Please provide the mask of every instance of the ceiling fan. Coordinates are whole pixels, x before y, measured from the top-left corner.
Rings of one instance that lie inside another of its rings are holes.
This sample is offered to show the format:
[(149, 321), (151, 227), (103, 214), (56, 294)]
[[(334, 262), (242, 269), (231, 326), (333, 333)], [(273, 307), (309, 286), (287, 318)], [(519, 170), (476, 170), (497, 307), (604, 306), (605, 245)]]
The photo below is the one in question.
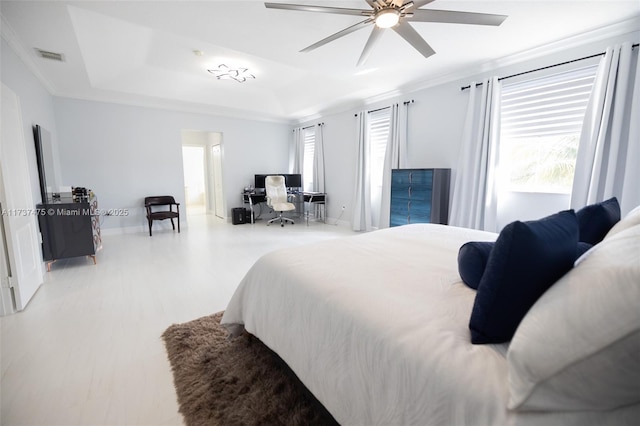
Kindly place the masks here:
[(374, 25), (368, 40), (358, 61), (357, 66), (362, 65), (370, 54), (373, 47), (378, 40), (384, 29), (390, 28), (402, 37), (426, 58), (436, 53), (430, 46), (408, 22), (433, 22), (499, 26), (508, 16), (502, 15), (442, 10), (428, 10), (419, 8), (435, 0), (416, 0), (412, 1), (398, 0), (365, 0), (372, 9), (358, 9), (305, 5), (274, 3), (265, 2), (266, 8), (363, 16), (367, 18), (301, 50), (301, 52), (308, 52), (346, 35), (372, 24)]

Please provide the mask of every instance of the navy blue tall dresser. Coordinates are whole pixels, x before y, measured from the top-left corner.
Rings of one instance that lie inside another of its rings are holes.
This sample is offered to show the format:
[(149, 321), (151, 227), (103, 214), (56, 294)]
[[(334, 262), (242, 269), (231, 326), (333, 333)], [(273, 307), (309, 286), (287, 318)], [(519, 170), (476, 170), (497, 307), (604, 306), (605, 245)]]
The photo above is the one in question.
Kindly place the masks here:
[(413, 223), (427, 223), (448, 224), (448, 214), (450, 179), (451, 169), (432, 168), (434, 169), (393, 169), (391, 182), (390, 219), (390, 226), (398, 226)]

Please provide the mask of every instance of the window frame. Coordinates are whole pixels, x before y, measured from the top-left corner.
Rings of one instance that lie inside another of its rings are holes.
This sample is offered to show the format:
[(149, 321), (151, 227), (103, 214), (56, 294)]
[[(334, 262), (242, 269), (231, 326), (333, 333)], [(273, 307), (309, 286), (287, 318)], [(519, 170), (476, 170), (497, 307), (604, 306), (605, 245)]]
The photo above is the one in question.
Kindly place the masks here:
[(391, 120), (391, 107), (386, 107), (377, 110), (369, 111), (368, 130), (369, 155), (370, 159), (370, 176), (371, 188), (377, 187), (381, 188), (383, 183), (384, 162), (385, 158), (389, 135)]
[[(559, 170), (572, 182), (575, 169), (575, 160), (586, 110), (596, 75), (598, 62), (551, 72), (531, 78), (521, 78), (516, 81), (502, 84), (500, 100), (500, 184), (503, 190), (521, 193), (542, 193), (571, 194), (571, 184), (557, 185), (549, 181), (536, 184), (532, 182), (515, 183), (512, 175), (513, 157), (509, 155), (509, 150), (520, 145), (520, 149), (529, 150), (529, 155), (522, 155), (517, 158), (529, 158), (537, 153), (541, 158), (552, 156), (558, 160), (555, 164), (550, 162), (529, 162), (528, 166), (538, 170), (538, 165), (547, 166), (547, 173)], [(572, 164), (567, 165), (567, 161), (562, 162), (562, 157), (553, 155), (552, 150), (562, 148)], [(548, 149), (538, 149), (532, 143), (548, 143)], [(526, 166), (524, 161), (520, 166), (521, 175), (526, 175)], [(530, 179), (544, 175), (539, 169), (537, 173), (532, 173)], [(566, 170), (570, 170), (571, 176), (569, 177)], [(571, 143), (567, 143), (567, 138), (571, 138)], [(559, 146), (557, 142), (566, 143)], [(549, 138), (557, 138), (550, 142)]]
[(313, 170), (314, 166), (315, 146), (316, 133), (315, 126), (310, 126), (312, 127), (303, 128), (303, 160), (302, 169), (303, 191), (313, 191), (314, 179), (314, 175)]

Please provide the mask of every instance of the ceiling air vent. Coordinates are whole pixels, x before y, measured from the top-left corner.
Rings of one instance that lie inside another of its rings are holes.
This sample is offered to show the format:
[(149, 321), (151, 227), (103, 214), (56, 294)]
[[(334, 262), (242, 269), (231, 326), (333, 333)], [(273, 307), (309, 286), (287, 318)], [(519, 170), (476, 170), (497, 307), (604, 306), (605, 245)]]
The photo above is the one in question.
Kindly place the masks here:
[(51, 52), (43, 50), (36, 48), (36, 51), (40, 57), (47, 59), (56, 60), (54, 61), (64, 62), (64, 55), (60, 53)]

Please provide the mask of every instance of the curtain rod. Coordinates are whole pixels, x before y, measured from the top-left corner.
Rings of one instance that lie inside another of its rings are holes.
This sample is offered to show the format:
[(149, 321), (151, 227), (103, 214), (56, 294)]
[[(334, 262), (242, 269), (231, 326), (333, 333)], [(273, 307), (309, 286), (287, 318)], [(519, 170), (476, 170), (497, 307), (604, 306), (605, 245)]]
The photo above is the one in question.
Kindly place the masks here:
[[(367, 111), (367, 113), (371, 113), (383, 110), (390, 108), (390, 106), (386, 106), (386, 107), (379, 108), (374, 110)], [(411, 100), (403, 102), (403, 105), (407, 105), (411, 104), (415, 102), (412, 98)], [(357, 113), (353, 115), (356, 117), (358, 116), (358, 113)], [(324, 124), (323, 122), (322, 124)]]
[(387, 107), (384, 107), (372, 110), (367, 111), (367, 113), (372, 113), (384, 110), (391, 108), (390, 106), (385, 106)]
[[(589, 59), (600, 56), (602, 56), (607, 52), (600, 52), (602, 53), (595, 54), (588, 56), (559, 63), (543, 67), (514, 74), (503, 77), (498, 78), (498, 81), (511, 78), (518, 76), (527, 74), (567, 64), (580, 61)], [(462, 91), (470, 88), (470, 84), (466, 86), (462, 86), (460, 90)], [(640, 45), (637, 43), (632, 45), (632, 49), (637, 47)], [(484, 83), (480, 82), (481, 83), (476, 83), (476, 87), (480, 86)]]
[[(310, 126), (303, 127), (300, 129), (305, 130), (316, 126), (314, 125), (308, 125)], [(322, 126), (326, 123), (322, 122), (321, 123), (317, 123), (318, 126)], [(295, 130), (296, 129), (292, 130), (295, 131)]]

